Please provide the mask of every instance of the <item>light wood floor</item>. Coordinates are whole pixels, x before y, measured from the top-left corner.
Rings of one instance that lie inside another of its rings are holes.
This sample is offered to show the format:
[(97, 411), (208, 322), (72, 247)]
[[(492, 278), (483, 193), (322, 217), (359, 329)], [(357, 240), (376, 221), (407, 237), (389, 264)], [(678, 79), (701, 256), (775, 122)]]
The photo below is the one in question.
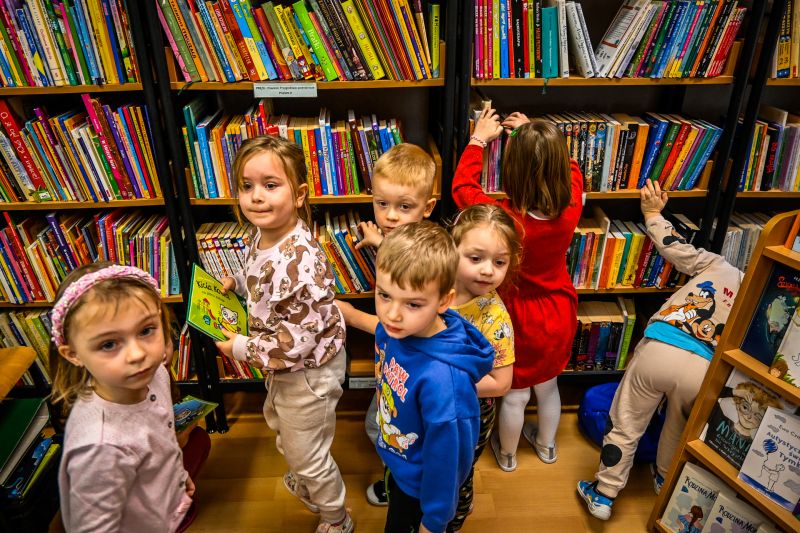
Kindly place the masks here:
[[(547, 532), (568, 533), (584, 531), (601, 532), (643, 532), (655, 498), (648, 469), (644, 464), (635, 467), (628, 486), (615, 503), (612, 520), (603, 523), (589, 516), (575, 490), (578, 479), (591, 479), (599, 460), (599, 450), (579, 433), (575, 413), (564, 413), (558, 435), (559, 459), (553, 466), (542, 463), (524, 439), (519, 446), (517, 471), (508, 474), (499, 470), (488, 448), (476, 466), (474, 512), (467, 520), (463, 532)], [(199, 515), (189, 532), (312, 532), (319, 519), (284, 490), (282, 482), (285, 464), (275, 448), (274, 435), (268, 428), (260, 414), (250, 412), (231, 416), (229, 433), (212, 435), (212, 452), (196, 483)], [(344, 476), (347, 492), (347, 503), (356, 522), (356, 532), (363, 533), (383, 531), (385, 508), (371, 506), (366, 502), (364, 491), (382, 472), (379, 461), (363, 430), (363, 413), (340, 413), (333, 448), (333, 454)], [(58, 515), (50, 532), (62, 531)]]

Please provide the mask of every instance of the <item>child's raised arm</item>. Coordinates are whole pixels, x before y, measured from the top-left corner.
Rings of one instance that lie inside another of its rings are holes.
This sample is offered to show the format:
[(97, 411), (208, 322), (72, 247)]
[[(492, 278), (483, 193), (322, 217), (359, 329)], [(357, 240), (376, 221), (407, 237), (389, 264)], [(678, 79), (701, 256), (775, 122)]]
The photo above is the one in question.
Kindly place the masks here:
[(498, 203), (484, 192), (480, 184), (481, 173), (483, 168), (483, 149), (493, 140), (500, 136), (503, 130), (499, 118), (493, 109), (484, 109), (476, 124), (473, 134), (467, 147), (461, 155), (452, 183), (452, 192), (456, 205), (461, 208), (480, 203)]
[(377, 316), (361, 311), (348, 302), (338, 300), (336, 303), (344, 318), (346, 324), (368, 333), (374, 334), (379, 322)]

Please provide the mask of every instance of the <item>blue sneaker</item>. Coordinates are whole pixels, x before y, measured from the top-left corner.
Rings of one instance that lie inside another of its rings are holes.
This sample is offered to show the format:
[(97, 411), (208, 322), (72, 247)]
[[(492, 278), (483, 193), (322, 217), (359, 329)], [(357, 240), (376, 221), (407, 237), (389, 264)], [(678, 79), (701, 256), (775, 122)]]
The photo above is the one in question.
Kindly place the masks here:
[(597, 492), (596, 488), (597, 482), (579, 481), (577, 487), (577, 491), (584, 500), (591, 515), (601, 520), (608, 520), (611, 515), (611, 510), (614, 500), (603, 495)]
[(655, 464), (651, 463), (650, 465), (650, 469), (653, 476), (654, 488), (656, 495), (659, 495), (665, 480), (663, 476), (659, 474)]

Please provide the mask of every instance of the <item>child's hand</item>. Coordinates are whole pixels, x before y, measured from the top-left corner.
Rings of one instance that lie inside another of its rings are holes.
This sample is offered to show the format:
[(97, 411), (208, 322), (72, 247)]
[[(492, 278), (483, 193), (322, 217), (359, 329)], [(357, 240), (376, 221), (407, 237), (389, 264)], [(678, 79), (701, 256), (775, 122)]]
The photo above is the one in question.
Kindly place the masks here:
[[(494, 109), (484, 109), (478, 119), (473, 132), (473, 136), (483, 141), (488, 144), (490, 142), (499, 137), (503, 130), (499, 118)], [(470, 144), (480, 145), (481, 144), (471, 139)]]
[(511, 113), (502, 123), (502, 127), (512, 130), (522, 125), (530, 122), (529, 118), (525, 114), (518, 112)]
[(359, 226), (364, 236), (355, 246), (356, 250), (366, 246), (379, 247), (383, 240), (383, 236), (378, 226), (373, 221), (368, 221), (359, 223)]
[(229, 331), (221, 328), (221, 332), (227, 337), (227, 341), (215, 341), (215, 344), (220, 351), (228, 357), (233, 358), (233, 350), (234, 342), (238, 334)]
[(186, 494), (191, 498), (194, 494), (196, 489), (195, 485), (192, 480), (188, 475), (185, 484)]
[(356, 310), (354, 306), (350, 303), (345, 301), (339, 300), (335, 300), (335, 303), (338, 307), (347, 325), (352, 325), (352, 317)]
[(221, 291), (224, 296), (229, 290), (235, 289), (236, 285), (234, 278), (230, 277), (224, 277), (221, 281), (223, 285)]
[(646, 222), (649, 218), (660, 215), (668, 200), (668, 196), (667, 192), (661, 190), (659, 183), (648, 179), (645, 184), (640, 190), (640, 208)]

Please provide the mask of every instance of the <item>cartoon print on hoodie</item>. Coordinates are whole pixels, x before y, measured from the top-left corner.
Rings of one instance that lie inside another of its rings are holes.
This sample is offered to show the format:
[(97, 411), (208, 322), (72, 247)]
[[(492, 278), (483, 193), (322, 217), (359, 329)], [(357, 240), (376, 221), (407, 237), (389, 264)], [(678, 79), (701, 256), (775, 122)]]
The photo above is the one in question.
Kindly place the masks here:
[(716, 303), (715, 299), (716, 291), (712, 281), (704, 281), (696, 286), (700, 289), (697, 293), (691, 292), (686, 296), (684, 303), (670, 306), (661, 311), (660, 315), (664, 317), (664, 321), (680, 329), (702, 341), (710, 343), (714, 340), (718, 340), (725, 324), (715, 324), (711, 319), (716, 309)]

